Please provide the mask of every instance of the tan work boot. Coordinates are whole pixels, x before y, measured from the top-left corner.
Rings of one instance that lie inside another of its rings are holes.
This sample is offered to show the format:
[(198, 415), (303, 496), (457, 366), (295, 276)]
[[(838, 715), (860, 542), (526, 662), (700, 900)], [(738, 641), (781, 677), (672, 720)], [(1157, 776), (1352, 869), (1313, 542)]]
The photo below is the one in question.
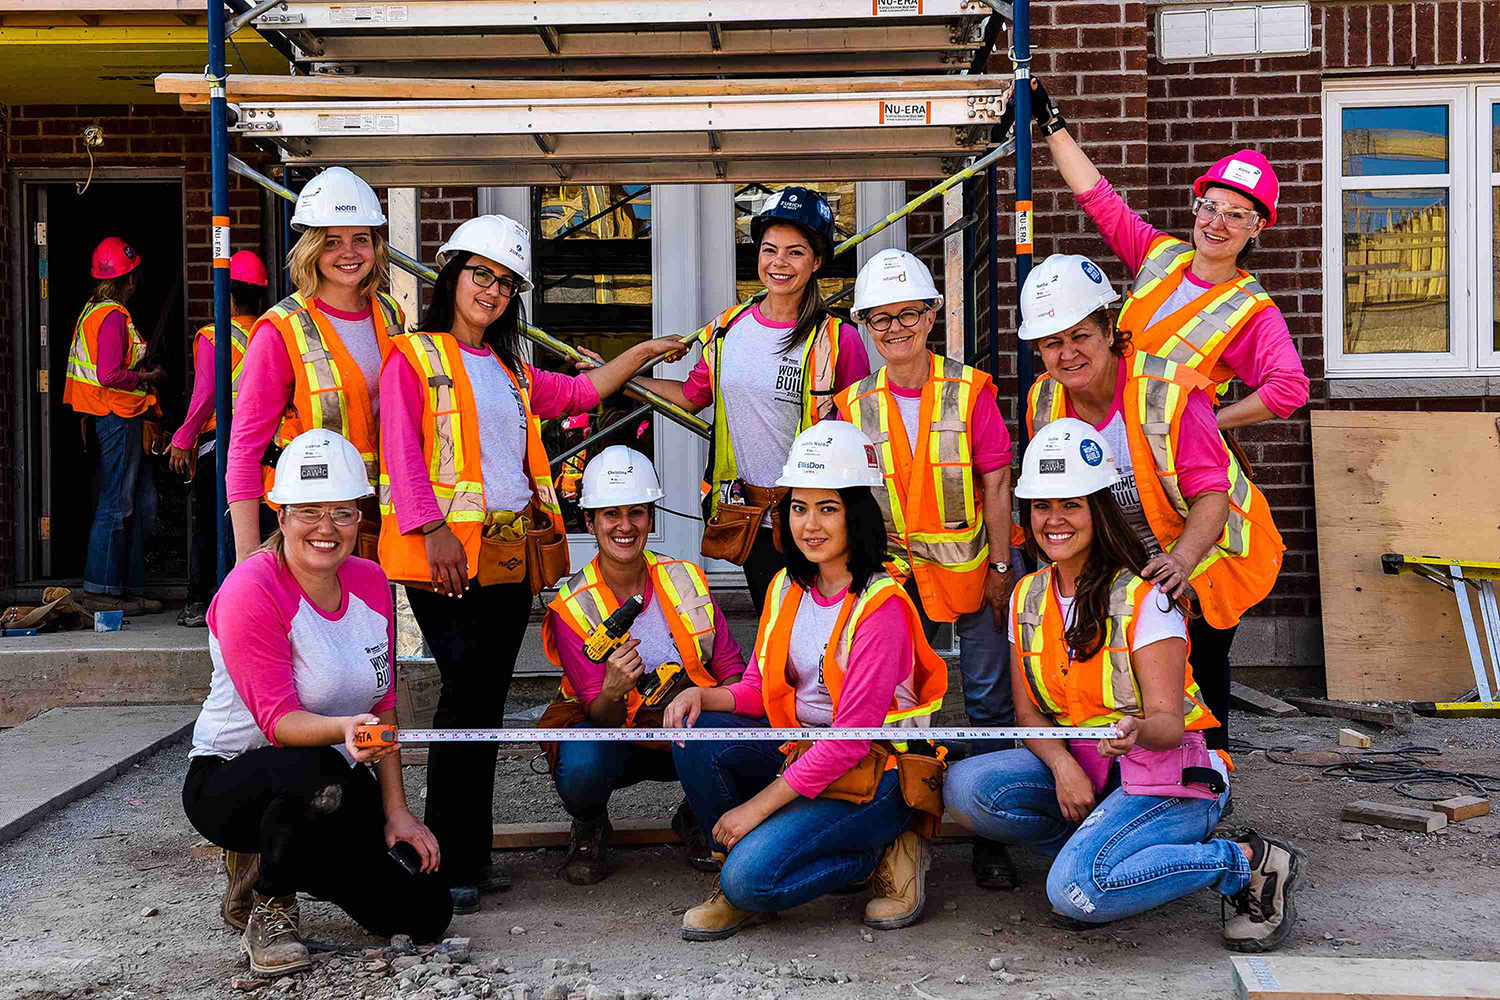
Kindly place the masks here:
[(927, 874), (931, 866), (931, 848), (927, 839), (912, 831), (906, 831), (890, 844), (870, 880), (875, 895), (867, 905), (863, 923), (874, 929), (890, 930), (906, 927), (918, 921), (925, 903)]
[(228, 925), (241, 932), (246, 930), (253, 904), (252, 889), (259, 876), (259, 854), (223, 850), (222, 855), (223, 866), (227, 879), (226, 891), (221, 906), (221, 916)]
[(262, 976), (277, 977), (312, 968), (309, 951), (300, 938), (297, 926), (298, 913), (295, 896), (267, 897), (257, 892), (253, 894), (253, 905), (241, 943), (242, 950), (247, 954), (252, 972)]
[(1238, 842), (1248, 846), (1250, 854), (1250, 884), (1232, 898), (1238, 913), (1228, 920), (1223, 931), (1225, 946), (1231, 950), (1247, 953), (1268, 952), (1280, 946), (1291, 932), (1296, 920), (1295, 889), (1306, 854), (1290, 843), (1264, 838), (1253, 831), (1246, 831), (1246, 839)]
[(722, 940), (733, 936), (743, 929), (765, 921), (771, 915), (743, 910), (735, 906), (723, 895), (720, 885), (716, 880), (713, 892), (704, 903), (690, 909), (683, 916), (681, 935), (682, 940), (699, 942)]

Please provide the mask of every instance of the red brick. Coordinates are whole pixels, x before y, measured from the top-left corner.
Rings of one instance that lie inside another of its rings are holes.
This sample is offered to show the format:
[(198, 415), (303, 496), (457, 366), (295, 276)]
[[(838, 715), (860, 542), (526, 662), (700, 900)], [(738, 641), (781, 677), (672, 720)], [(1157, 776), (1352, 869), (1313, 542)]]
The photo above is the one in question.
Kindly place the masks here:
[(1479, 62), (1483, 29), (1482, 14), (1482, 5), (1476, 0), (1466, 0), (1461, 6), (1460, 41), (1461, 52), (1460, 61), (1466, 65)]
[(1293, 97), (1269, 97), (1259, 98), (1256, 102), (1256, 113), (1263, 116), (1297, 117), (1320, 114), (1321, 98), (1310, 95)]
[(1362, 5), (1351, 5), (1346, 10), (1346, 65), (1350, 67), (1364, 67), (1370, 65), (1369, 50), (1369, 7)]
[(1385, 66), (1390, 64), (1390, 36), (1391, 10), (1388, 4), (1379, 3), (1369, 6), (1369, 26), (1370, 66)]
[(1438, 5), (1438, 19), (1437, 62), (1446, 65), (1457, 62), (1459, 49), (1458, 36), (1459, 9), (1457, 3), (1449, 2)]
[(1115, 4), (1093, 3), (1066, 3), (1054, 5), (1053, 23), (1060, 25), (1112, 25), (1124, 23), (1121, 7)]
[(1422, 3), (1414, 5), (1415, 29), (1414, 55), (1417, 65), (1433, 65), (1437, 64), (1436, 39), (1436, 5), (1429, 3)]
[(1403, 4), (1394, 4), (1392, 8), (1392, 65), (1398, 67), (1412, 66), (1415, 52), (1414, 24), (1415, 12), (1415, 5)]
[(1114, 48), (1100, 48), (1056, 53), (1055, 63), (1056, 71), (1072, 73), (1106, 72), (1119, 71), (1122, 65), (1121, 50)]
[(1345, 56), (1345, 12), (1342, 7), (1326, 6), (1323, 9), (1323, 34), (1324, 66), (1331, 68), (1342, 68), (1346, 65)]
[(1481, 19), (1483, 24), (1482, 57), (1485, 62), (1500, 62), (1500, 0), (1484, 0)]

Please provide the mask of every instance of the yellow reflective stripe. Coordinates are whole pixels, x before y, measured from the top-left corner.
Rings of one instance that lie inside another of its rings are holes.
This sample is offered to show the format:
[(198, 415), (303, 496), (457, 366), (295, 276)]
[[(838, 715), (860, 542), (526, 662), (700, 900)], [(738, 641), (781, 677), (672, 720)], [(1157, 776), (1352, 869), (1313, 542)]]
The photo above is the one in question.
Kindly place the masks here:
[(939, 696), (930, 702), (918, 705), (906, 710), (897, 710), (889, 712), (885, 717), (884, 724), (889, 725), (898, 723), (907, 719), (922, 716), (930, 715), (941, 709), (944, 701), (943, 697)]
[(761, 627), (756, 654), (757, 665), (763, 670), (771, 638), (774, 634), (784, 604), (786, 592), (790, 585), (790, 579), (785, 569), (781, 569), (773, 579), (766, 605), (770, 610), (770, 615)]
[(1050, 590), (1050, 578), (1051, 568), (1047, 568), (1025, 578), (1018, 585), (1021, 591), (1017, 601), (1017, 616), (1019, 652), (1022, 663), (1022, 672), (1032, 693), (1043, 711), (1060, 721), (1067, 717), (1045, 686), (1043, 658), (1044, 641), (1042, 623)]

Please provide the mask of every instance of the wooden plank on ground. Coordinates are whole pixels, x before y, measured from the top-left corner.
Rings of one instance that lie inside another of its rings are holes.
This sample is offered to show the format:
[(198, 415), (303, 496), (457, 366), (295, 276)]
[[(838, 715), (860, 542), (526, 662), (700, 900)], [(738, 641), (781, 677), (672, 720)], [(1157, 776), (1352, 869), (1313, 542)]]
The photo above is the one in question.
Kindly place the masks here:
[(1340, 745), (1357, 748), (1370, 748), (1372, 742), (1371, 737), (1350, 728), (1340, 728), (1338, 741)]
[(1345, 805), (1341, 818), (1346, 822), (1381, 826), (1390, 829), (1421, 833), (1431, 833), (1448, 825), (1448, 818), (1440, 812), (1397, 806), (1365, 800), (1361, 800)]
[(1413, 714), (1410, 710), (1370, 706), (1332, 700), (1296, 697), (1289, 697), (1289, 701), (1300, 709), (1317, 716), (1344, 718), (1382, 726), (1404, 732), (1410, 727), (1413, 721)]
[(1465, 795), (1433, 803), (1432, 809), (1441, 813), (1450, 821), (1456, 822), (1490, 814), (1490, 802), (1488, 798), (1470, 795)]
[(1230, 685), (1230, 700), (1235, 706), (1258, 714), (1281, 718), (1297, 716), (1301, 714), (1299, 709), (1285, 701), (1233, 680)]
[(1493, 1000), (1500, 997), (1500, 964), (1486, 962), (1282, 957), (1274, 956), (1233, 957), (1233, 979), (1240, 1000)]
[[(567, 822), (495, 824), (493, 828), (492, 850), (533, 849), (545, 847), (567, 847), (571, 825)], [(651, 846), (676, 844), (680, 842), (670, 827), (655, 819), (627, 818), (612, 821), (611, 846)], [(935, 842), (946, 842), (970, 839), (970, 833), (946, 816)]]
[(1434, 584), (1408, 575), (1386, 576), (1380, 566), (1381, 553), (1432, 554), (1478, 560), (1500, 560), (1500, 510), (1493, 501), (1500, 492), (1500, 445), (1493, 413), (1438, 413), (1316, 410), (1311, 415), (1318, 558), (1327, 683), (1330, 698), (1446, 701), (1475, 686), (1455, 598)]

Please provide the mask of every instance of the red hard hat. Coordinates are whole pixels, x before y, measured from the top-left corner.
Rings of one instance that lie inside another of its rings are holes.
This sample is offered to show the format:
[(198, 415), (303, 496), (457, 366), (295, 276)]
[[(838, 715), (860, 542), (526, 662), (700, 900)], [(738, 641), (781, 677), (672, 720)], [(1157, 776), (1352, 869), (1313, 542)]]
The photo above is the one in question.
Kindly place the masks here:
[(267, 268), (259, 256), (250, 250), (241, 250), (232, 255), (229, 262), (229, 272), (231, 280), (265, 287), (269, 284)]
[(95, 279), (110, 279), (125, 276), (141, 264), (141, 257), (128, 243), (117, 237), (110, 237), (103, 240), (96, 248), (92, 255), (90, 273)]
[(1260, 153), (1245, 148), (1221, 159), (1194, 183), (1194, 194), (1201, 198), (1210, 186), (1220, 186), (1241, 192), (1264, 205), (1268, 212), (1267, 225), (1274, 225), (1277, 218), (1277, 204), (1279, 197), (1279, 181), (1267, 159)]

